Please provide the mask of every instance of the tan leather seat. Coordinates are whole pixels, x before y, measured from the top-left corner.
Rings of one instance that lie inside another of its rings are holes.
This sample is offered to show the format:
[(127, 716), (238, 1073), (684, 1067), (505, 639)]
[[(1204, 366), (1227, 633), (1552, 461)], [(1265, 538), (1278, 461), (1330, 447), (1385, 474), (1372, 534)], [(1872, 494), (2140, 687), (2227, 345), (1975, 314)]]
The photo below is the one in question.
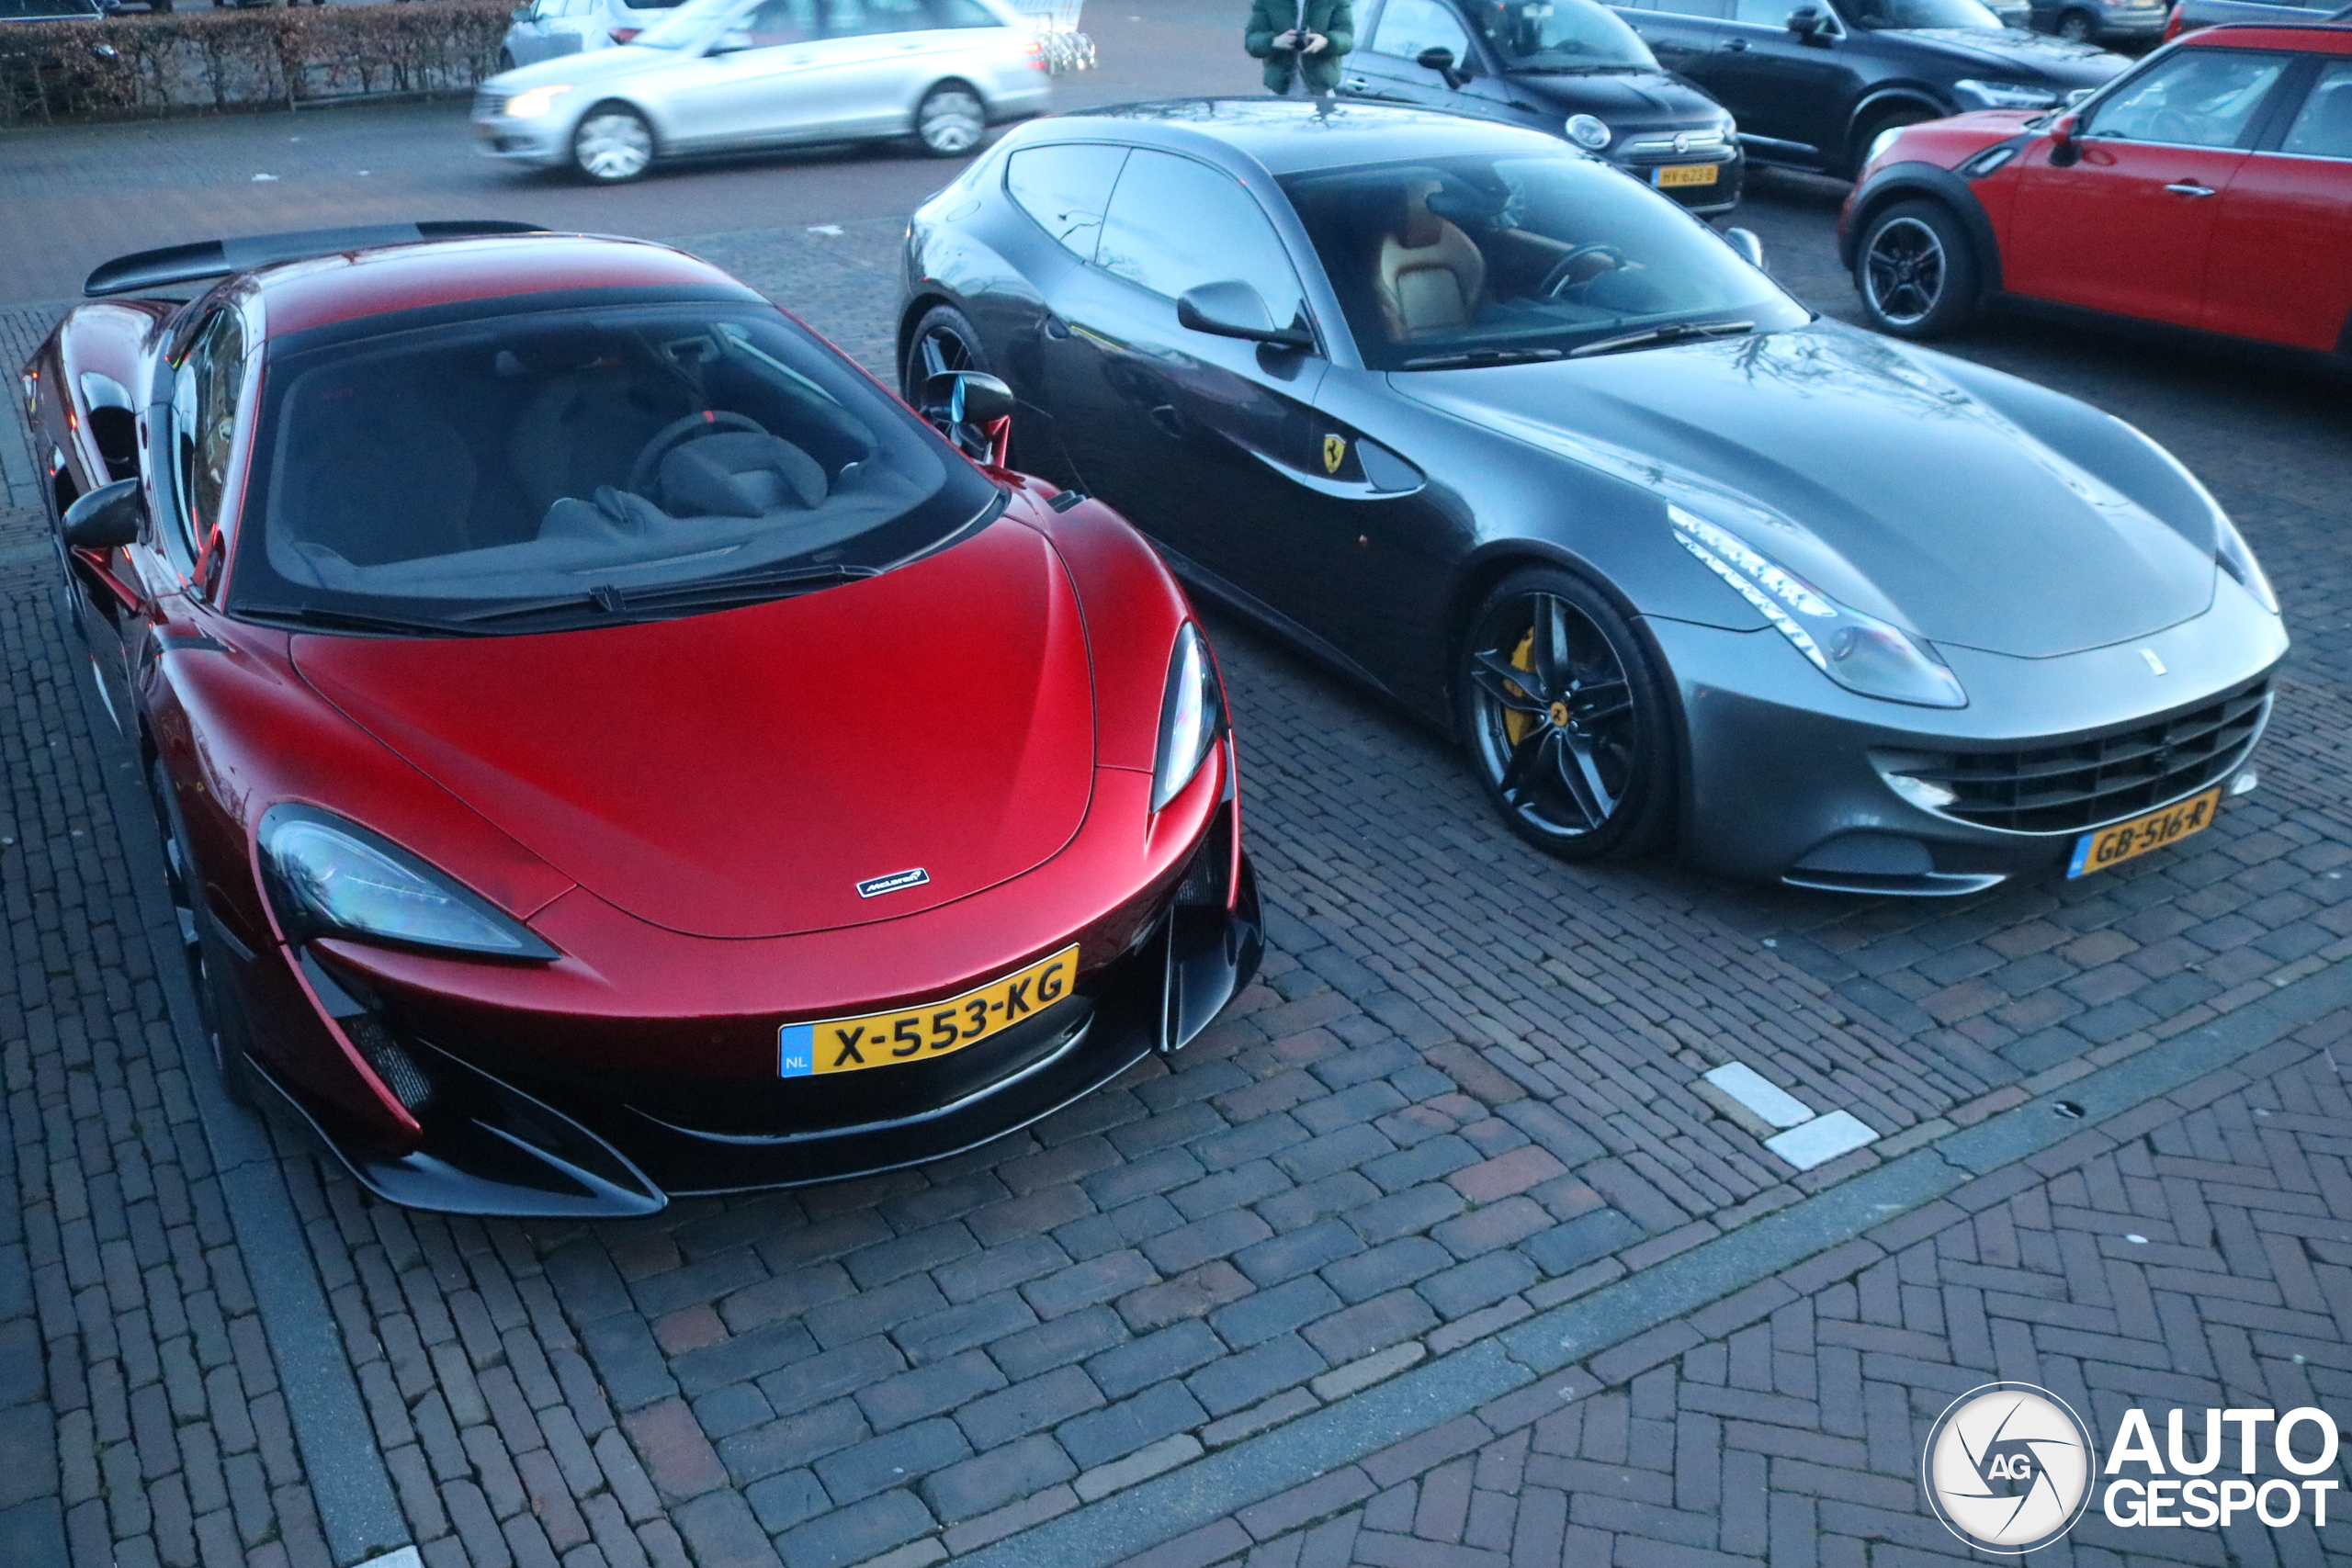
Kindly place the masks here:
[(1426, 198), (1441, 187), (1440, 180), (1425, 178), (1409, 182), (1402, 192), (1403, 210), (1397, 224), (1381, 237), (1376, 260), (1375, 285), (1389, 336), (1396, 341), (1466, 327), (1474, 320), (1483, 299), (1486, 268), (1483, 254), (1459, 227), (1429, 209)]

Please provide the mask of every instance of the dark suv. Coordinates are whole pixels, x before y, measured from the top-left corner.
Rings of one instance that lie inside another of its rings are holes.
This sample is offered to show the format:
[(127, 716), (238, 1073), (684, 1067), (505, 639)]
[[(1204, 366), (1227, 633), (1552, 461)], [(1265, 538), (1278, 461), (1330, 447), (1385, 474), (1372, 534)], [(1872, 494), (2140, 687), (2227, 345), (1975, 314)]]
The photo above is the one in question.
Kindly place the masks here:
[(1851, 177), (1880, 134), (1894, 128), (1981, 108), (2048, 108), (2074, 91), (2104, 84), (2131, 63), (2121, 56), (2009, 27), (1978, 0), (1650, 0), (1618, 9), (1641, 32), (1662, 65), (1703, 87), (1736, 116), (1749, 159)]
[(1740, 195), (1744, 165), (1734, 120), (1708, 96), (1664, 72), (1641, 39), (1615, 13), (1592, 0), (1357, 0), (1357, 47), (1342, 62), (1340, 96), (1405, 104), (1520, 125), (1566, 139), (1602, 157), (1702, 215), (1728, 212)]

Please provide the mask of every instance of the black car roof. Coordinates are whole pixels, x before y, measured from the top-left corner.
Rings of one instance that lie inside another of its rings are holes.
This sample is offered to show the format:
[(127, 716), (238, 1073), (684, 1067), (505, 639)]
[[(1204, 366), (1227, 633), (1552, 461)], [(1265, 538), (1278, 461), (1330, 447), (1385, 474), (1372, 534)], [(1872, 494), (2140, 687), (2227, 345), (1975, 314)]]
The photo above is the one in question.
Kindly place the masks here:
[(1265, 97), (1194, 98), (1138, 103), (1057, 116), (1037, 122), (1021, 140), (1083, 140), (1091, 132), (1129, 141), (1207, 151), (1203, 142), (1219, 144), (1243, 154), (1277, 176), (1313, 169), (1513, 149), (1581, 156), (1577, 149), (1541, 132), (1429, 110), (1348, 102)]

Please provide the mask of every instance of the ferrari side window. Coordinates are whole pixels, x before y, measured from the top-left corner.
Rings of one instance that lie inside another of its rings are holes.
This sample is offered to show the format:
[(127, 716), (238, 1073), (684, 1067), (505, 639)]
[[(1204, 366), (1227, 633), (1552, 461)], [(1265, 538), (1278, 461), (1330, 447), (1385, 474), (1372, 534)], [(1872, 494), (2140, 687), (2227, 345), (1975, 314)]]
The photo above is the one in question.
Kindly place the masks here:
[(1007, 189), (1012, 199), (1057, 242), (1083, 260), (1091, 261), (1112, 187), (1127, 155), (1126, 148), (1100, 144), (1069, 144), (1030, 148), (1014, 152), (1008, 161)]
[(1095, 262), (1102, 267), (1170, 299), (1203, 284), (1238, 280), (1257, 289), (1274, 322), (1287, 324), (1304, 315), (1304, 294), (1283, 245), (1255, 199), (1238, 183), (1223, 173), (1182, 156), (1138, 148), (1131, 152), (1112, 195)]

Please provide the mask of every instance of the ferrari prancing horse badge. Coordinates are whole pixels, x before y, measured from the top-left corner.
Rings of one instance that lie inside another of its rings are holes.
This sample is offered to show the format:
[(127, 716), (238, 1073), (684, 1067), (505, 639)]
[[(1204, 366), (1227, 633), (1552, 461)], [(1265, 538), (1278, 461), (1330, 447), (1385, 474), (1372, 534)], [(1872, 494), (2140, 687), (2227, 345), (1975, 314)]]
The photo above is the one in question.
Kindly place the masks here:
[(1344, 459), (1348, 444), (1344, 437), (1335, 434), (1327, 434), (1322, 441), (1322, 458), (1327, 475), (1336, 475)]

